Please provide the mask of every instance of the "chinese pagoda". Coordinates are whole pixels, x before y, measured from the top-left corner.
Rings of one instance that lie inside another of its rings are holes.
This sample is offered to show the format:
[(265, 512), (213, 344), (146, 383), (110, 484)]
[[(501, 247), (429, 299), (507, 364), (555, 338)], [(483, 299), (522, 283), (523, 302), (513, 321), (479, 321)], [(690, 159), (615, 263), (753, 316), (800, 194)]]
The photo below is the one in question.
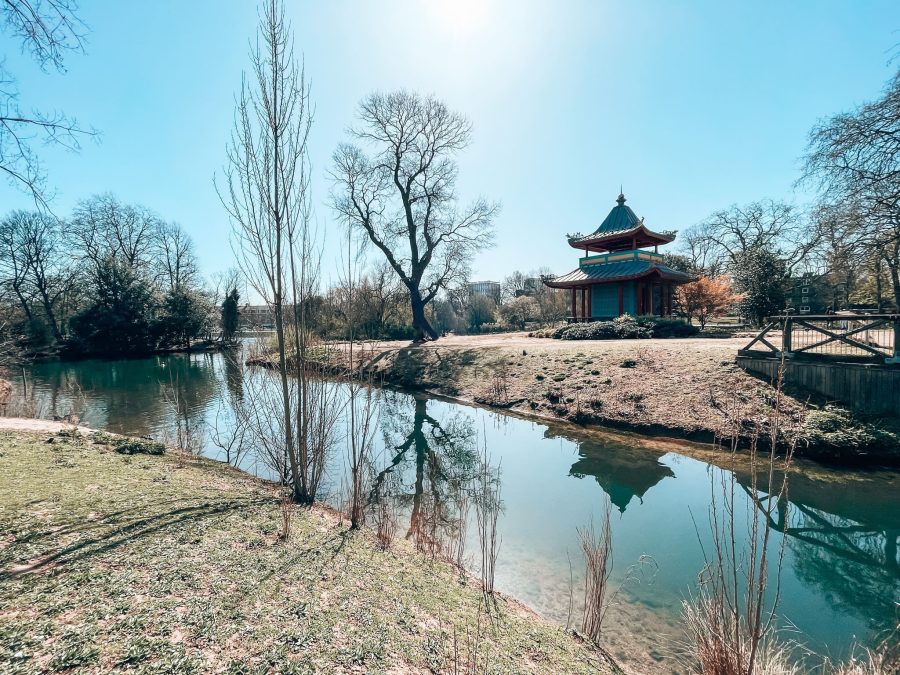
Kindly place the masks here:
[[(568, 241), (571, 247), (585, 251), (577, 269), (565, 275), (543, 279), (548, 288), (571, 289), (571, 320), (576, 321), (608, 320), (624, 314), (667, 316), (672, 314), (674, 289), (678, 285), (694, 281), (695, 277), (664, 265), (658, 247), (674, 240), (675, 233), (657, 233), (647, 228), (630, 207), (626, 206), (626, 199), (621, 192), (615, 205), (596, 231), (590, 234), (569, 236)], [(653, 250), (642, 250), (652, 246)]]

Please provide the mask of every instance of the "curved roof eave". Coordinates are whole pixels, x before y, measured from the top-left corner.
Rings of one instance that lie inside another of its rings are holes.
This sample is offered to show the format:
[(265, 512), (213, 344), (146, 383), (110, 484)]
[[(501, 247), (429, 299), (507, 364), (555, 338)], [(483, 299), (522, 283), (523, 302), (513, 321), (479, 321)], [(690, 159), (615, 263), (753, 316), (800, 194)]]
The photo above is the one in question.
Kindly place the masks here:
[(662, 243), (669, 243), (675, 239), (674, 235), (658, 233), (648, 229), (642, 223), (632, 228), (624, 230), (599, 234), (591, 234), (576, 238), (570, 238), (568, 241), (573, 248), (581, 248), (586, 245), (597, 244), (607, 241), (628, 237), (636, 234), (641, 233), (648, 237), (657, 239)]
[(667, 280), (679, 283), (687, 283), (697, 280), (695, 276), (665, 267), (653, 265), (645, 269), (634, 273), (597, 277), (593, 277), (587, 274), (580, 268), (554, 279), (547, 279), (543, 281), (546, 286), (559, 289), (634, 280), (655, 275)]

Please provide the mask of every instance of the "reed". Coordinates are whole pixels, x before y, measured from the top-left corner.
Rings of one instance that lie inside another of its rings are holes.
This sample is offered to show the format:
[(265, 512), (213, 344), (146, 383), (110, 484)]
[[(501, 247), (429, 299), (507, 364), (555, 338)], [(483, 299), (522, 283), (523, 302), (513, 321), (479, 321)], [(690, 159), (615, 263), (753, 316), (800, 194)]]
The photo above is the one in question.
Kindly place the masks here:
[(599, 531), (595, 530), (593, 522), (586, 528), (577, 530), (586, 565), (584, 592), (584, 610), (582, 622), (582, 633), (596, 644), (600, 644), (602, 629), (605, 618), (611, 604), (610, 579), (613, 564), (610, 520), (611, 504), (607, 501), (601, 519)]

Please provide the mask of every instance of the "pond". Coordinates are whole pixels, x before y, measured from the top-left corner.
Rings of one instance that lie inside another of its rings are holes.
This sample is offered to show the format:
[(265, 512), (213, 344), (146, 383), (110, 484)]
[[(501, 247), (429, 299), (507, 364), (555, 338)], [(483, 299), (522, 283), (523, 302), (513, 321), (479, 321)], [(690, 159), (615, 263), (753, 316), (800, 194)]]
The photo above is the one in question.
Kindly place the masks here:
[[(475, 517), (465, 491), (484, 451), (500, 475), (502, 510), (498, 525), (500, 541), (495, 585), (551, 620), (577, 626), (584, 564), (577, 531), (598, 524), (607, 504), (611, 506), (615, 599), (606, 624), (610, 651), (642, 671), (672, 672), (670, 658), (682, 639), (680, 604), (694, 590), (710, 546), (710, 509), (725, 480), (749, 491), (750, 475), (746, 465), (729, 466), (728, 459), (697, 446), (529, 420), (428, 397), (381, 390), (371, 480), (379, 496), (392, 504), (400, 521), (397, 534), (415, 540), (439, 529), (454, 529), (461, 516)], [(854, 642), (868, 645), (897, 623), (900, 594), (900, 475), (889, 471), (840, 471), (799, 463), (790, 478), (779, 613), (783, 625), (797, 628), (788, 635), (820, 653), (842, 656)], [(45, 418), (77, 411), (84, 424), (116, 432), (165, 438), (187, 425), (203, 453), (224, 460), (223, 451), (214, 443), (215, 433), (233, 423), (232, 404), (242, 399), (249, 378), (269, 375), (245, 370), (238, 359), (219, 354), (194, 354), (111, 361), (49, 362), (34, 365), (28, 373), (31, 411)], [(344, 445), (338, 442), (326, 479), (327, 499), (338, 502), (346, 464)], [(470, 524), (465, 535), (467, 557), (476, 573), (480, 559), (476, 527)], [(272, 471), (250, 452), (236, 461), (245, 470), (266, 476)], [(778, 549), (782, 536), (779, 532), (772, 543)]]

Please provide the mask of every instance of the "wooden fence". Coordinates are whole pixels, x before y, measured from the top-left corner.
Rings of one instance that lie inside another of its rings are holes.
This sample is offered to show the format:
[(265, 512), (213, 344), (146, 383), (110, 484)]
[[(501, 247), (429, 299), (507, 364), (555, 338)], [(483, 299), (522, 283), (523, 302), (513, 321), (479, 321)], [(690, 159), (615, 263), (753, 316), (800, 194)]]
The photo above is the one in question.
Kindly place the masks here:
[(738, 355), (758, 357), (770, 356), (831, 361), (865, 362), (889, 365), (900, 364), (900, 314), (833, 314), (829, 315), (788, 315), (769, 317), (762, 331), (740, 351)]

